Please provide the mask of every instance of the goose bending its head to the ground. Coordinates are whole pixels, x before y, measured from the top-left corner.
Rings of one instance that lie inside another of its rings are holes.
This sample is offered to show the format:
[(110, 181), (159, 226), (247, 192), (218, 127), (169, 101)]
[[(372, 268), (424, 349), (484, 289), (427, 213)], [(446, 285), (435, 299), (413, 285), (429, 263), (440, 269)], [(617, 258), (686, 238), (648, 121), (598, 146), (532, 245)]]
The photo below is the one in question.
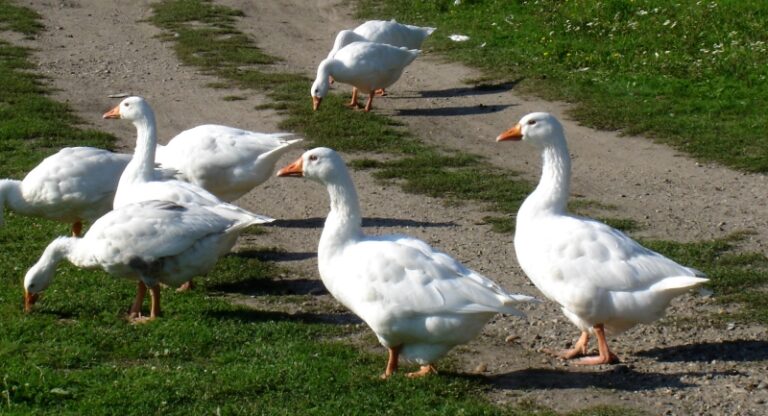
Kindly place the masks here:
[(156, 152), (156, 161), (164, 167), (171, 168), (178, 172), (177, 178), (198, 186), (210, 192), (223, 201), (232, 202), (271, 177), (278, 159), (286, 152), (300, 143), (303, 139), (291, 139), (293, 133), (260, 133), (226, 126), (206, 124), (198, 126), (179, 133), (164, 146), (158, 144)]
[(3, 210), (6, 206), (13, 211), (23, 215), (41, 217), (72, 224), (72, 235), (80, 235), (83, 221), (93, 221), (112, 209), (112, 203), (121, 173), (130, 160), (130, 156), (90, 147), (68, 147), (46, 158), (28, 173), (23, 180), (0, 179), (0, 226), (3, 222)]
[(130, 318), (141, 321), (141, 308), (147, 287), (151, 289), (152, 303), (149, 320), (155, 318), (160, 312), (160, 294), (159, 283), (177, 287), (195, 276), (204, 274), (213, 268), (219, 257), (227, 253), (234, 244), (240, 232), (249, 226), (258, 222), (246, 214), (234, 219), (231, 211), (224, 211), (219, 207), (204, 207), (193, 205), (180, 205), (165, 201), (145, 201), (113, 210), (97, 220), (82, 238), (70, 237), (59, 237), (49, 244), (36, 264), (29, 269), (24, 278), (25, 298), (25, 308), (28, 312), (37, 299), (39, 293), (48, 287), (54, 275), (57, 264), (64, 258), (77, 267), (92, 269), (99, 268), (116, 277), (130, 278), (138, 281), (137, 297), (130, 309)]
[[(327, 57), (332, 59), (338, 50), (351, 43), (360, 41), (364, 41), (388, 44), (397, 47), (404, 47), (408, 49), (420, 49), (423, 42), (426, 38), (434, 32), (435, 28), (431, 27), (422, 27), (398, 23), (394, 19), (390, 21), (376, 20), (366, 21), (352, 30), (343, 30), (338, 33), (335, 39), (334, 44)], [(384, 95), (384, 88), (377, 90), (380, 95)], [(333, 83), (332, 77), (328, 80)]]
[(453, 258), (417, 239), (403, 235), (367, 236), (362, 231), (359, 204), (354, 185), (343, 160), (335, 151), (327, 148), (318, 148), (307, 151), (292, 164), (280, 170), (277, 176), (302, 176), (326, 185), (330, 198), (330, 209), (318, 246), (319, 273), (325, 286), (336, 299), (366, 322), (389, 352), (389, 359), (383, 377), (388, 377), (397, 369), (399, 355), (421, 364), (421, 369), (408, 376), (422, 376), (435, 371), (434, 362), (455, 346), (466, 343), (476, 337), (486, 322), (498, 313), (523, 315), (513, 306), (520, 302), (534, 301), (532, 297), (509, 293), (487, 278), (465, 267)]
[(496, 141), (519, 140), (534, 144), (541, 150), (543, 161), (541, 180), (533, 193), (527, 197), (518, 211), (514, 245), (520, 266), (539, 290), (562, 307), (562, 311), (583, 333), (573, 349), (558, 352), (559, 357), (569, 359), (587, 355), (590, 332), (597, 336), (599, 355), (583, 358), (575, 363), (589, 365), (610, 363), (619, 360), (608, 348), (604, 331), (617, 334), (639, 323), (649, 323), (661, 317), (672, 298), (708, 281), (701, 272), (678, 264), (662, 255), (645, 248), (621, 232), (597, 221), (567, 213), (566, 206), (570, 188), (571, 162), (562, 126), (554, 116), (539, 112), (526, 115), (513, 127), (497, 137)]
[(358, 108), (357, 95), (358, 90), (369, 95), (368, 100), (364, 108), (365, 112), (370, 111), (376, 90), (388, 87), (398, 80), (406, 66), (410, 64), (419, 54), (419, 50), (411, 50), (380, 43), (368, 42), (354, 42), (340, 49), (333, 57), (324, 59), (318, 66), (317, 75), (310, 92), (312, 97), (314, 110), (318, 109), (322, 100), (326, 96), (330, 86), (329, 76), (337, 81), (348, 84), (353, 85), (352, 99), (348, 105), (354, 108)]

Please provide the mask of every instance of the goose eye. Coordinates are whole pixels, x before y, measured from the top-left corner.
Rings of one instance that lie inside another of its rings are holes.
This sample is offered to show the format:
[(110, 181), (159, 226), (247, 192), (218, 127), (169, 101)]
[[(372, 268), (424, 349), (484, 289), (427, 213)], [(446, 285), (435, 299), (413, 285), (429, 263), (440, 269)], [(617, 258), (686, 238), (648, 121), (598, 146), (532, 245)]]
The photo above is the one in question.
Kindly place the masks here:
[(532, 120), (534, 119), (530, 120), (526, 123), (529, 125), (534, 125), (536, 124), (536, 120)]
[(315, 161), (319, 158), (315, 155), (310, 155), (308, 159), (311, 161)]

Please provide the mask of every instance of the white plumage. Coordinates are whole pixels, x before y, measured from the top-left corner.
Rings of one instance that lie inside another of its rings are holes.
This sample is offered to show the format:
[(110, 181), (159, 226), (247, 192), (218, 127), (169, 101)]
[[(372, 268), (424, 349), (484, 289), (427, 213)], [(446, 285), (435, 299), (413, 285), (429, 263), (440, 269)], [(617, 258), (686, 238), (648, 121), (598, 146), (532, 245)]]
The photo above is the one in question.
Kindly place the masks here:
[(434, 371), (433, 363), (455, 346), (468, 342), (478, 335), (485, 323), (497, 313), (523, 315), (512, 306), (517, 303), (535, 300), (528, 296), (508, 293), (498, 285), (422, 241), (404, 235), (366, 236), (361, 230), (361, 216), (356, 191), (343, 160), (335, 151), (325, 148), (317, 148), (306, 152), (295, 162), (279, 171), (278, 176), (304, 176), (324, 184), (329, 192), (331, 209), (326, 220), (318, 248), (318, 265), (322, 281), (333, 296), (367, 323), (390, 353), (384, 378), (396, 371), (399, 354), (422, 365), (421, 370), (410, 375), (419, 376)]
[(59, 237), (49, 244), (36, 264), (29, 269), (24, 278), (25, 296), (25, 308), (29, 310), (40, 292), (46, 289), (54, 276), (57, 264), (64, 259), (76, 266), (90, 269), (99, 268), (116, 277), (123, 277), (137, 280), (139, 285), (136, 299), (130, 311), (131, 317), (138, 319), (147, 285), (152, 291), (152, 305), (150, 318), (156, 317), (160, 310), (159, 283), (177, 287), (195, 276), (207, 273), (215, 264), (218, 258), (230, 250), (242, 229), (260, 222), (243, 213), (238, 217), (231, 212), (217, 206), (207, 207), (192, 205), (180, 205), (165, 201), (146, 201), (127, 205), (108, 213), (94, 222), (83, 238)]
[(603, 330), (619, 333), (639, 323), (649, 323), (661, 317), (672, 298), (708, 281), (701, 272), (678, 264), (667, 258), (642, 246), (621, 232), (597, 221), (568, 213), (566, 207), (569, 191), (571, 170), (569, 153), (561, 124), (548, 113), (531, 113), (522, 118), (518, 124), (498, 137), (496, 141), (521, 140), (534, 144), (542, 151), (543, 163), (541, 180), (535, 191), (525, 200), (518, 212), (514, 245), (519, 263), (532, 282), (550, 299), (561, 305), (564, 313), (583, 333), (574, 349), (559, 354), (566, 359), (586, 354), (589, 333), (593, 331), (598, 339), (600, 355), (580, 360), (579, 364), (601, 364), (618, 360), (608, 349)]
[(398, 23), (394, 19), (390, 21), (376, 20), (367, 21), (351, 30), (343, 30), (338, 33), (335, 39), (334, 44), (327, 57), (332, 58), (338, 50), (351, 43), (361, 41), (381, 43), (388, 44), (397, 47), (404, 47), (407, 49), (419, 49), (426, 38), (434, 32), (435, 28), (431, 27), (422, 27)]
[(302, 139), (291, 139), (293, 133), (261, 133), (224, 126), (207, 124), (183, 131), (170, 140), (166, 146), (157, 145), (156, 161), (163, 166), (178, 171), (177, 178), (196, 185), (205, 189), (224, 201), (232, 201), (240, 197), (272, 176), (278, 159), (286, 152), (300, 143)]
[(93, 221), (110, 210), (120, 175), (130, 159), (129, 155), (116, 154), (108, 151), (89, 147), (71, 147), (62, 149), (58, 152), (46, 158), (28, 173), (23, 180), (0, 179), (0, 224), (3, 223), (3, 207), (7, 207), (13, 211), (23, 215), (41, 217), (72, 224), (73, 235), (79, 235), (83, 221)]
[(419, 55), (420, 51), (400, 48), (385, 44), (370, 42), (354, 42), (338, 50), (333, 57), (324, 59), (318, 66), (317, 75), (310, 92), (313, 100), (313, 109), (317, 110), (322, 100), (326, 96), (330, 85), (329, 76), (337, 81), (354, 86), (350, 106), (357, 107), (357, 91), (368, 93), (369, 97), (365, 107), (365, 111), (370, 111), (375, 90), (388, 87), (399, 79), (404, 69), (408, 65)]
[(126, 119), (132, 122), (137, 130), (137, 140), (133, 157), (124, 170), (120, 178), (114, 200), (113, 208), (118, 208), (134, 203), (150, 200), (161, 200), (184, 204), (194, 204), (206, 206), (218, 206), (234, 213), (249, 215), (255, 220), (263, 223), (274, 221), (271, 218), (252, 213), (239, 207), (222, 201), (209, 192), (196, 185), (178, 180), (157, 181), (152, 173), (155, 162), (155, 155), (157, 143), (155, 119), (154, 113), (148, 103), (142, 97), (128, 97), (110, 111), (104, 114), (104, 118), (119, 119)]

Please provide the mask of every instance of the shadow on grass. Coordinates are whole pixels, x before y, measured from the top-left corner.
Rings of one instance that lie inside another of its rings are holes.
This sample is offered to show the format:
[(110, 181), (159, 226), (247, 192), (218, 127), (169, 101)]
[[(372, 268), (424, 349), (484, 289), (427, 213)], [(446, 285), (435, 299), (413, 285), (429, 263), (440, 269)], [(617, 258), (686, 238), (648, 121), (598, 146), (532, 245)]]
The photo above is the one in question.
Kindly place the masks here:
[(319, 323), (343, 325), (364, 323), (358, 317), (350, 313), (292, 313), (272, 311), (249, 310), (221, 311), (211, 311), (207, 313), (211, 317), (222, 320), (233, 320), (244, 323), (278, 321), (286, 321), (303, 323), (308, 324), (315, 324)]
[[(542, 389), (565, 389), (600, 388), (629, 391), (652, 390), (663, 388), (680, 388), (697, 387), (696, 383), (686, 383), (680, 379), (685, 376), (702, 377), (712, 372), (685, 372), (668, 374), (637, 372), (624, 365), (618, 365), (607, 371), (595, 371), (591, 372), (533, 368), (512, 372), (484, 379), (495, 388), (513, 390)], [(738, 371), (727, 371), (725, 372), (718, 372), (714, 375), (738, 375)]]
[(288, 279), (282, 280), (260, 279), (250, 279), (234, 282), (227, 282), (208, 285), (207, 289), (232, 293), (238, 293), (250, 296), (277, 296), (300, 295), (323, 295), (328, 293), (323, 284), (320, 280), (310, 279)]
[(462, 116), (484, 114), (499, 112), (514, 105), (510, 104), (504, 105), (487, 105), (481, 104), (474, 106), (448, 107), (430, 108), (397, 110), (397, 115), (404, 116)]
[(421, 91), (420, 93), (423, 98), (445, 98), (461, 96), (495, 94), (512, 90), (517, 84), (523, 80), (522, 78), (502, 83), (486, 84), (481, 84), (465, 87), (447, 88), (449, 89), (430, 91)]
[[(427, 228), (438, 227), (452, 227), (457, 225), (453, 222), (431, 222), (417, 221), (405, 219), (381, 218), (370, 218), (363, 218), (362, 223), (362, 227), (423, 227)], [(324, 226), (325, 218), (317, 218), (293, 219), (278, 219), (268, 225), (269, 226), (287, 228), (321, 228)]]
[(741, 362), (756, 361), (762, 361), (768, 359), (768, 341), (746, 340), (728, 340), (730, 341), (700, 343), (667, 347), (656, 348), (641, 352), (636, 353), (636, 355), (655, 359), (662, 362), (708, 362), (713, 360), (724, 361), (737, 361)]

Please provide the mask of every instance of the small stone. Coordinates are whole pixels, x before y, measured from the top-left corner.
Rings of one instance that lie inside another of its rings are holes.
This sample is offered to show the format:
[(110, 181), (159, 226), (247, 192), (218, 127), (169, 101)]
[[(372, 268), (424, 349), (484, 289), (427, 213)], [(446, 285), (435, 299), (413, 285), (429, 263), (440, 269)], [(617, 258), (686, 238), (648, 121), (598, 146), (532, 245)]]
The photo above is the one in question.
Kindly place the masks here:
[(475, 367), (474, 372), (476, 374), (481, 374), (487, 372), (487, 366), (485, 363), (481, 363)]
[(521, 338), (517, 335), (510, 335), (505, 338), (505, 342), (510, 343), (511, 343), (516, 341)]

